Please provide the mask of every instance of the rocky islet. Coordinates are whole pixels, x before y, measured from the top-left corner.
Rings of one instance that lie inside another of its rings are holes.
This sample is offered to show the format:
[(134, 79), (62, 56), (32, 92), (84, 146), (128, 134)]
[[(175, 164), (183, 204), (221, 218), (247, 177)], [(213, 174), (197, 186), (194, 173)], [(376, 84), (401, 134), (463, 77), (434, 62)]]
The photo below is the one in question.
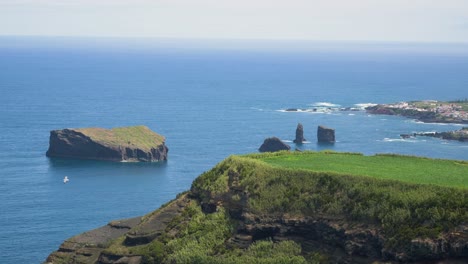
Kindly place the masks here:
[(168, 151), (164, 137), (152, 131), (147, 126), (135, 126), (131, 127), (125, 127), (109, 129), (99, 128), (91, 128), (69, 129), (54, 130), (50, 132), (49, 148), (45, 154), (49, 157), (71, 158), (101, 160), (120, 162), (146, 162), (163, 161), (167, 160)]
[(317, 139), (319, 143), (335, 143), (335, 129), (330, 128), (320, 125), (317, 129)]
[(279, 138), (275, 137), (271, 137), (266, 139), (265, 139), (262, 145), (260, 146), (259, 151), (262, 152), (273, 152), (285, 150), (290, 150), (290, 146), (281, 141)]

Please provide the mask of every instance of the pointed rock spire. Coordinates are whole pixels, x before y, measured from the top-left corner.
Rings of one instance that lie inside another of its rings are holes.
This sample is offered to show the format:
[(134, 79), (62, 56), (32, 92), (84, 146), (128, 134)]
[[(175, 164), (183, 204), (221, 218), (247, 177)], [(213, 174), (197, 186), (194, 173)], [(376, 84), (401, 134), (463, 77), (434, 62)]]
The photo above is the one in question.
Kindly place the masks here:
[(296, 137), (293, 142), (297, 144), (301, 144), (306, 140), (303, 135), (304, 133), (303, 129), (303, 125), (300, 123), (298, 123), (296, 130)]

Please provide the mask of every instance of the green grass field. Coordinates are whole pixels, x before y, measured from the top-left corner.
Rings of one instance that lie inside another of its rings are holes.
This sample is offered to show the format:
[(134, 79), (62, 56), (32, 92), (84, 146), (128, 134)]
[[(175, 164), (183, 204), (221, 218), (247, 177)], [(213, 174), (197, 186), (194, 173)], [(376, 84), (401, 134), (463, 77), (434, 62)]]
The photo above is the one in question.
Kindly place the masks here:
[(277, 155), (271, 155), (260, 157), (259, 159), (271, 165), (294, 169), (303, 169), (322, 172), (360, 176), (367, 176), (382, 179), (390, 179), (419, 184), (431, 184), (449, 187), (468, 188), (468, 162), (464, 161), (445, 160), (406, 156), (392, 155), (383, 155), (367, 156), (356, 154), (328, 152), (305, 152), (300, 153)]
[(96, 128), (92, 128), (74, 129), (88, 136), (95, 141), (101, 143), (105, 145), (114, 146), (120, 146), (125, 147), (138, 148), (149, 151), (151, 148), (161, 144), (165, 141), (164, 137), (152, 131), (146, 126), (134, 126), (130, 127), (122, 127), (110, 129)]

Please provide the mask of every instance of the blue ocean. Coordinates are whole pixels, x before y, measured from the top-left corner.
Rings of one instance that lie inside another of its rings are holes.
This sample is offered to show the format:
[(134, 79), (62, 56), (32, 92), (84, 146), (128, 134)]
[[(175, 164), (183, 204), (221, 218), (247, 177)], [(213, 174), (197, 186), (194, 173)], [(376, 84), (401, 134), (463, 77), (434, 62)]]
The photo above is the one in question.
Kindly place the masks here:
[[(365, 104), (429, 99), (452, 100), (468, 98), (468, 46), (450, 44), (354, 43), (271, 43), (265, 42), (245, 43), (163, 40), (82, 39), (64, 38), (0, 37), (0, 239), (1, 263), (40, 263), (66, 239), (82, 232), (102, 226), (113, 220), (143, 215), (157, 208), (191, 186), (193, 179), (230, 155), (256, 152), (266, 137), (277, 136), (295, 148), (306, 150), (332, 149), (338, 151), (361, 152), (368, 155), (379, 153), (396, 153), (448, 159), (468, 160), (468, 143), (420, 137), (404, 140), (399, 135), (403, 133), (456, 130), (463, 126), (455, 124), (427, 124), (400, 117), (369, 115), (363, 111), (327, 111), (328, 108), (361, 107)], [(93, 127), (108, 128), (132, 125), (145, 125), (166, 137), (170, 159), (165, 163), (119, 163), (66, 159), (50, 159), (46, 157), (50, 130), (66, 128)], [(334, 145), (323, 146), (316, 143), (316, 132), (318, 124), (335, 128), (337, 141)], [(298, 122), (303, 124), (307, 143), (299, 147), (292, 143)], [(326, 110), (317, 112), (285, 112), (289, 108), (311, 109), (318, 107)], [(70, 179), (68, 185), (61, 182), (65, 175)]]

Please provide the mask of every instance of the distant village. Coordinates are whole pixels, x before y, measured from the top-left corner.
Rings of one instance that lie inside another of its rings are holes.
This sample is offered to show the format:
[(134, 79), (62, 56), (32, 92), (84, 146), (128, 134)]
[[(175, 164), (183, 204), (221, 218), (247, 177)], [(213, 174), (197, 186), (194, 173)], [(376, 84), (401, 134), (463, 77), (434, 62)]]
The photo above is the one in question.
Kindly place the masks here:
[(459, 120), (463, 123), (468, 122), (468, 111), (466, 111), (468, 105), (468, 101), (444, 102), (437, 101), (431, 100), (426, 100), (427, 101), (403, 102), (392, 104), (386, 104), (385, 106), (389, 108), (405, 110), (414, 110), (420, 112), (434, 112), (439, 118), (443, 118)]

